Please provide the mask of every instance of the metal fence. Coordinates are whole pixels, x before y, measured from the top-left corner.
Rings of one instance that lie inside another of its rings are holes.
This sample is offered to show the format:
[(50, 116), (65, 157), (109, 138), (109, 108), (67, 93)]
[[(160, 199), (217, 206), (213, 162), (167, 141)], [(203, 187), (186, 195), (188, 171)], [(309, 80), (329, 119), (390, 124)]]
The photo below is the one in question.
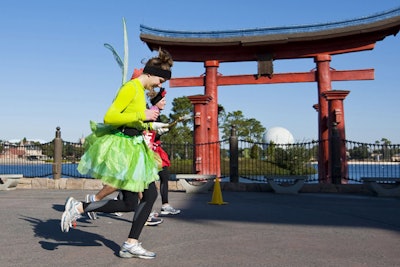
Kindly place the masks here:
[[(237, 147), (237, 155), (232, 155), (229, 140), (221, 140), (218, 144), (220, 148), (220, 155), (221, 177), (228, 179), (231, 175), (230, 163), (234, 160), (238, 162), (238, 172), (241, 182), (265, 182), (265, 176), (272, 175), (307, 175), (307, 182), (318, 182), (318, 176), (318, 147), (321, 143), (317, 141), (291, 144), (280, 144), (258, 143), (238, 140)], [(370, 144), (345, 140), (348, 161), (348, 176), (343, 178), (355, 183), (360, 182), (360, 178), (365, 176), (386, 177), (400, 177), (400, 145), (386, 144)], [(53, 177), (54, 165), (54, 141), (43, 144), (0, 144), (0, 174), (21, 174), (25, 177)], [(190, 143), (182, 144), (172, 144), (164, 143), (163, 147), (169, 153), (171, 162), (170, 174), (189, 173), (194, 173), (194, 167), (197, 163), (194, 157), (195, 145)], [(80, 174), (77, 170), (77, 166), (84, 151), (81, 143), (62, 141), (62, 160), (61, 173), (62, 177), (79, 178), (91, 178)], [(195, 148), (208, 151), (208, 146), (216, 144), (200, 144)], [(217, 157), (208, 153), (209, 158), (207, 162), (214, 163)]]

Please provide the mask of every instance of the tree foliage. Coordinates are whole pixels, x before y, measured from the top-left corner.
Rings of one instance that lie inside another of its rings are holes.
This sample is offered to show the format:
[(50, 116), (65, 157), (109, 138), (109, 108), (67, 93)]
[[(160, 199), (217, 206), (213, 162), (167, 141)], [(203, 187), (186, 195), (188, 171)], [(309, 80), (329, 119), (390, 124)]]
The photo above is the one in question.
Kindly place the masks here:
[(360, 146), (354, 147), (353, 149), (349, 149), (349, 154), (351, 159), (355, 159), (360, 160), (368, 159), (370, 155), (370, 153), (368, 149), (368, 146), (364, 144), (363, 144)]
[(261, 142), (264, 133), (266, 129), (261, 124), (259, 121), (253, 118), (248, 119), (244, 117), (242, 111), (238, 110), (239, 111), (228, 112), (223, 121), (223, 124), (219, 127), (222, 131), (222, 139), (228, 139), (231, 133), (231, 128), (234, 124), (236, 128), (236, 134), (238, 138), (246, 141), (255, 142)]
[(267, 148), (267, 161), (272, 162), (278, 166), (289, 171), (290, 175), (302, 175), (308, 173), (312, 173), (313, 169), (306, 165), (312, 159), (313, 155), (312, 156), (313, 151), (309, 149), (302, 145), (290, 145), (283, 147), (277, 147), (272, 141)]
[[(168, 153), (171, 160), (178, 158), (185, 159), (190, 157), (186, 148), (185, 144), (193, 143), (193, 119), (189, 119), (178, 123), (178, 124), (170, 128), (169, 132), (161, 137), (161, 141), (170, 145), (168, 148)], [(181, 97), (175, 98), (172, 102), (173, 107), (172, 109), (173, 113), (169, 114), (169, 116), (162, 115), (161, 120), (166, 123), (174, 121), (185, 115), (193, 113), (193, 109), (192, 105), (190, 101), (187, 97)]]
[[(170, 121), (174, 121), (185, 115), (189, 114), (193, 114), (193, 106), (190, 101), (186, 96), (182, 96), (184, 97), (175, 98), (173, 99), (172, 104), (173, 108), (172, 109), (173, 113), (169, 114)], [(190, 127), (192, 130), (193, 123), (193, 119), (189, 119), (191, 120), (186, 120), (181, 123), (184, 126)]]

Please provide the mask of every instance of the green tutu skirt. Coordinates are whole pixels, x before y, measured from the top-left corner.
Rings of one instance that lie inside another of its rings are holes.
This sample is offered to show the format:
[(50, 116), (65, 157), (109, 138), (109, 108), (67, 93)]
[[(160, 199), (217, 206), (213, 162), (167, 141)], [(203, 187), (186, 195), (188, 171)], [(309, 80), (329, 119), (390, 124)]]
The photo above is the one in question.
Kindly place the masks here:
[(101, 180), (105, 183), (116, 188), (136, 192), (142, 192), (147, 189), (149, 184), (159, 179), (158, 173), (161, 169), (161, 158), (153, 151), (149, 149), (141, 135), (132, 137), (125, 135), (113, 127), (105, 124), (91, 122), (92, 134), (86, 137), (84, 145), (85, 152), (81, 158), (80, 162), (77, 169), (81, 174), (88, 175)]

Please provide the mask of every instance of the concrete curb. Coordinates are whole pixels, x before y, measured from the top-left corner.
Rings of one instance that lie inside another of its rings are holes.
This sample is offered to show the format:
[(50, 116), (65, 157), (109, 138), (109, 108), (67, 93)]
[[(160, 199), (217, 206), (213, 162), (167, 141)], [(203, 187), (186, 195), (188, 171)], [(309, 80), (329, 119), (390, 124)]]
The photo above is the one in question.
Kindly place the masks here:
[[(75, 190), (97, 190), (101, 189), (103, 185), (101, 181), (96, 179), (74, 178), (63, 178), (56, 180), (49, 178), (20, 178), (16, 189), (57, 189), (64, 190), (62, 189)], [(328, 193), (351, 194), (374, 195), (376, 194), (366, 185), (362, 184), (343, 184), (339, 185), (329, 184), (306, 184), (300, 189), (299, 193)], [(273, 192), (273, 191), (270, 185), (266, 183), (241, 183), (221, 182), (221, 191), (248, 192)], [(177, 181), (169, 181), (169, 191), (180, 191), (184, 192), (185, 190), (181, 184)], [(158, 181), (156, 186), (159, 186)], [(212, 191), (213, 187), (209, 190)]]

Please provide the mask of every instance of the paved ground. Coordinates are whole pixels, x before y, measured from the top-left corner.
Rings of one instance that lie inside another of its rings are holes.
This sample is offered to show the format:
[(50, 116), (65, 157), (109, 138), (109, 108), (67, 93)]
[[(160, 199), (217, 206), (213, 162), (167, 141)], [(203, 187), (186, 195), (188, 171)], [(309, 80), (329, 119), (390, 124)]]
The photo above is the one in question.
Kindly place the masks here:
[[(264, 192), (222, 192), (223, 200), (230, 203), (223, 205), (212, 205), (207, 203), (212, 200), (212, 192), (205, 194), (188, 194), (181, 192), (170, 192), (170, 203), (183, 210), (181, 214), (173, 217), (164, 217), (164, 223), (156, 227), (146, 226), (141, 237), (144, 248), (157, 252), (157, 258), (152, 260), (134, 259), (122, 259), (117, 256), (120, 246), (127, 237), (133, 213), (127, 213), (121, 218), (99, 213), (100, 219), (93, 222), (81, 218), (76, 229), (72, 229), (69, 233), (61, 233), (59, 224), (66, 197), (71, 195), (83, 201), (85, 194), (95, 191), (85, 190), (30, 190), (18, 189), (11, 191), (0, 191), (0, 220), (1, 224), (0, 239), (0, 266), (114, 266), (294, 266), (400, 266), (400, 198), (380, 198), (372, 196), (303, 193), (298, 195), (280, 195)], [(155, 209), (160, 207), (160, 201), (156, 201)]]

